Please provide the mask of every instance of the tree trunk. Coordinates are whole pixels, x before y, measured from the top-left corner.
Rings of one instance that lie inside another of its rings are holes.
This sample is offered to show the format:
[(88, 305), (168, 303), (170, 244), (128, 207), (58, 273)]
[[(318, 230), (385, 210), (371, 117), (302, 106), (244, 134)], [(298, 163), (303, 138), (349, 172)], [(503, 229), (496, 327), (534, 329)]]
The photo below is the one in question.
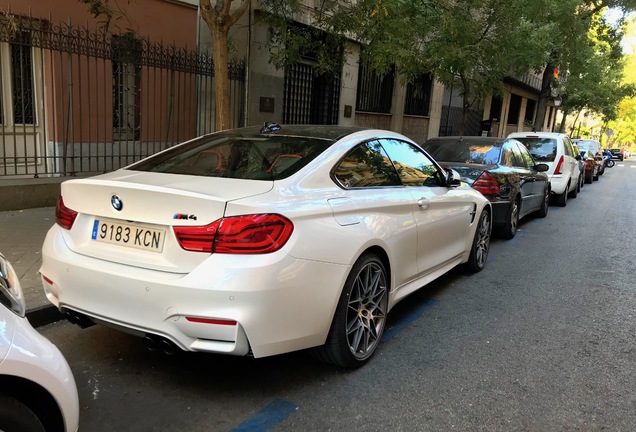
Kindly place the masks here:
[(213, 43), (214, 61), (215, 104), (215, 131), (225, 130), (231, 128), (230, 107), (229, 76), (228, 34), (228, 31), (223, 29), (210, 29)]
[(234, 0), (217, 0), (213, 6), (210, 0), (200, 0), (200, 7), (201, 15), (208, 27), (212, 38), (213, 50), (215, 94), (215, 131), (231, 129), (230, 102), (228, 36), (230, 29), (247, 10), (251, 0), (240, 0), (237, 8), (232, 12), (231, 7)]
[(553, 76), (553, 72), (554, 66), (550, 63), (548, 63), (543, 73), (542, 85), (537, 106), (537, 112), (533, 128), (534, 131), (542, 131), (543, 126), (547, 109), (548, 101), (551, 96), (550, 91), (550, 86)]
[(569, 110), (563, 110), (562, 113), (562, 120), (559, 126), (559, 128), (558, 132), (561, 133), (565, 133), (566, 121), (567, 117), (569, 114)]
[(464, 137), (466, 124), (468, 117), (469, 109), (471, 105), (469, 102), (469, 95), (470, 85), (468, 81), (465, 77), (461, 76), (463, 91), (462, 98), (463, 96), (462, 114), (461, 121), (459, 127), (459, 135)]

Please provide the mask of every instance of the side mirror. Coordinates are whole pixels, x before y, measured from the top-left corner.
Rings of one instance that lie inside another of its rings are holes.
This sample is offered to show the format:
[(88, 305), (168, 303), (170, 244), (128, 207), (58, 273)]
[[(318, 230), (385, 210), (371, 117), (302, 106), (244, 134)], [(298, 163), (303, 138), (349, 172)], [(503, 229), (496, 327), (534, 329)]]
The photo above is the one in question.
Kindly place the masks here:
[(544, 163), (540, 163), (535, 165), (535, 169), (539, 172), (546, 172), (550, 169), (549, 165), (548, 165)]
[(461, 186), (461, 178), (458, 172), (452, 169), (447, 169), (446, 172), (446, 185), (450, 188), (457, 187)]

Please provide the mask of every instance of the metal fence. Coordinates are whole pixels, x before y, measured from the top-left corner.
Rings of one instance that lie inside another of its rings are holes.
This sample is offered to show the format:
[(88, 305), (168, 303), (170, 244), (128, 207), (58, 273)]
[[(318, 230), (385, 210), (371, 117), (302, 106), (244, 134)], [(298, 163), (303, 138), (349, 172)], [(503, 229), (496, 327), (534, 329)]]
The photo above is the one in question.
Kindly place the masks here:
[[(441, 136), (454, 136), (459, 134), (460, 127), (463, 115), (463, 108), (459, 107), (442, 106), (442, 110), (439, 134)], [(483, 117), (483, 112), (476, 110), (469, 110), (464, 127), (464, 136), (477, 136), (481, 135), (483, 122), (481, 120)]]
[[(2, 21), (0, 28), (0, 178), (60, 176), (105, 172), (116, 169), (180, 142), (214, 130), (215, 123), (213, 62), (210, 56), (198, 52), (139, 38), (133, 34), (116, 35), (67, 24), (53, 24), (41, 19), (16, 17)], [(245, 83), (245, 64), (241, 61), (232, 63), (229, 68), (232, 127), (242, 126)]]

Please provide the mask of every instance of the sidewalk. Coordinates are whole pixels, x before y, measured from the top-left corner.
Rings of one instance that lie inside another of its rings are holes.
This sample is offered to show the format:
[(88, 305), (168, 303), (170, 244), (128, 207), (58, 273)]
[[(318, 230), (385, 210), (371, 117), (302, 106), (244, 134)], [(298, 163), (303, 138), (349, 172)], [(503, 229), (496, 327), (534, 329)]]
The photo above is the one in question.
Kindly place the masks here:
[(0, 211), (0, 250), (11, 263), (19, 277), (25, 298), (27, 310), (27, 316), (33, 326), (44, 325), (61, 318), (61, 314), (46, 299), (38, 273), (41, 262), (41, 248), (47, 232), (55, 222), (55, 207), (44, 207), (21, 210)]

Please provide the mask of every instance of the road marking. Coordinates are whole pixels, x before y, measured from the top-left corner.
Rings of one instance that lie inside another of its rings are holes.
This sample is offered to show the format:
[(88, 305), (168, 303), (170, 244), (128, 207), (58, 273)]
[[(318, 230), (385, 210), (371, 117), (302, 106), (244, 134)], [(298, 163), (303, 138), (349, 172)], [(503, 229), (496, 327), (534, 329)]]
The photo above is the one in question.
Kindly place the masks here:
[(381, 338), (381, 343), (385, 343), (388, 342), (397, 335), (400, 331), (404, 329), (412, 323), (424, 313), (428, 309), (437, 303), (436, 300), (431, 298), (421, 305), (411, 313), (407, 315), (400, 321), (391, 327), (386, 329), (385, 330)]
[(284, 400), (275, 400), (253, 415), (240, 425), (232, 430), (232, 432), (262, 432), (271, 431), (288, 418), (292, 414), (298, 411), (299, 407), (292, 403)]

